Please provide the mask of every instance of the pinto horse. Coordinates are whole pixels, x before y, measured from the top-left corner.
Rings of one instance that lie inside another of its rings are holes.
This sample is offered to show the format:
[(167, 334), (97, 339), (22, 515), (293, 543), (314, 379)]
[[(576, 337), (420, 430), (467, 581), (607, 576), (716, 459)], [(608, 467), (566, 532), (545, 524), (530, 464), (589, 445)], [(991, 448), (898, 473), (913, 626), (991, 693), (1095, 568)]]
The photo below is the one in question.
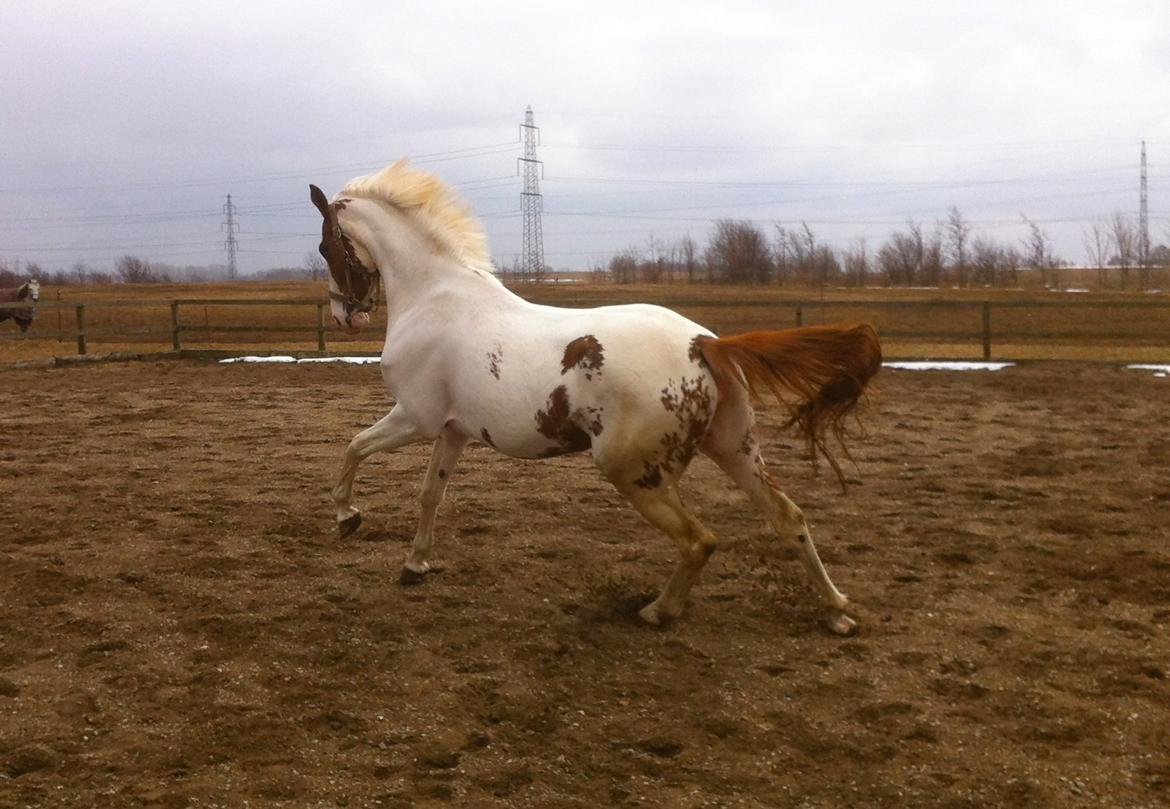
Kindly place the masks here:
[(403, 584), (419, 583), (429, 570), (436, 512), (460, 454), (474, 440), (514, 458), (535, 459), (589, 450), (600, 472), (651, 524), (674, 539), (682, 559), (659, 596), (639, 612), (645, 621), (656, 625), (681, 615), (688, 593), (718, 541), (684, 504), (677, 484), (696, 452), (705, 453), (748, 494), (782, 541), (795, 547), (828, 612), (828, 628), (842, 635), (855, 630), (845, 596), (833, 585), (817, 554), (804, 516), (767, 471), (753, 429), (752, 399), (770, 391), (789, 409), (790, 422), (815, 451), (828, 455), (826, 438), (843, 439), (842, 420), (854, 410), (882, 360), (877, 334), (869, 325), (821, 326), (720, 337), (669, 309), (641, 304), (572, 309), (535, 305), (513, 294), (494, 276), (483, 228), (454, 193), (433, 176), (398, 162), (377, 173), (351, 181), (330, 202), (319, 188), (310, 185), (310, 198), (323, 217), (321, 251), (330, 269), (331, 314), (340, 327), (351, 333), (365, 327), (384, 287), (388, 326), (379, 368), (396, 403), (390, 413), (351, 439), (332, 495), (342, 538), (357, 530), (362, 518), (352, 503), (352, 487), (359, 463), (374, 453), (424, 441), (434, 443), (423, 485), (420, 520), (400, 577)]
[(33, 279), (17, 287), (0, 289), (0, 322), (12, 318), (20, 328), (21, 332), (26, 332), (33, 321), (36, 312), (35, 305), (39, 299), (40, 286), (37, 280)]

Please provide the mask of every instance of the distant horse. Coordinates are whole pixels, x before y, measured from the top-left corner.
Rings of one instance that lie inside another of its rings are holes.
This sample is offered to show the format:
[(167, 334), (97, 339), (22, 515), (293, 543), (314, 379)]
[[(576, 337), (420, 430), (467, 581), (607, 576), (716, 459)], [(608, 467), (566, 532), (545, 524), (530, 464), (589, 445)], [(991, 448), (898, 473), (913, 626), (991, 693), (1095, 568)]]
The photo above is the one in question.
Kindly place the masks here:
[(0, 322), (10, 318), (15, 320), (22, 332), (26, 332), (35, 317), (36, 309), (34, 305), (13, 306), (22, 303), (35, 304), (39, 299), (40, 286), (37, 280), (33, 279), (17, 287), (0, 289)]
[(396, 403), (390, 413), (350, 441), (333, 495), (341, 537), (356, 531), (362, 519), (351, 500), (356, 468), (369, 455), (422, 441), (435, 442), (423, 485), (419, 525), (402, 571), (402, 584), (418, 583), (428, 571), (436, 512), (459, 456), (470, 441), (478, 441), (514, 458), (533, 459), (589, 450), (599, 471), (649, 522), (674, 540), (683, 558), (659, 596), (639, 612), (653, 625), (681, 615), (688, 593), (718, 541), (684, 505), (677, 484), (696, 452), (705, 453), (745, 491), (782, 540), (794, 546), (828, 610), (828, 627), (839, 634), (850, 634), (856, 625), (818, 557), (802, 512), (782, 493), (766, 469), (753, 430), (751, 399), (768, 390), (779, 398), (811, 450), (827, 455), (826, 435), (842, 438), (842, 419), (854, 410), (882, 359), (877, 334), (869, 325), (813, 327), (721, 337), (666, 308), (641, 304), (572, 309), (531, 304), (506, 289), (493, 274), (482, 226), (440, 180), (400, 161), (378, 173), (353, 180), (330, 202), (318, 187), (310, 185), (311, 199), (323, 217), (321, 252), (330, 269), (329, 292), (333, 320), (351, 334), (368, 325), (381, 286), (385, 288), (388, 326), (380, 364), (383, 378)]

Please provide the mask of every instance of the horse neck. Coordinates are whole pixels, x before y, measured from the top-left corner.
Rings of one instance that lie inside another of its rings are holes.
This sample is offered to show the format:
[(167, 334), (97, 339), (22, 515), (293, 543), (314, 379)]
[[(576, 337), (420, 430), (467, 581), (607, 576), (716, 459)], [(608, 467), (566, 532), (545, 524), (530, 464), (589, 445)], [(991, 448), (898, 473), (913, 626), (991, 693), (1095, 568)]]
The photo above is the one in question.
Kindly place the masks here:
[(389, 206), (368, 203), (359, 207), (365, 232), (362, 241), (379, 269), (387, 301), (388, 320), (392, 321), (440, 290), (449, 290), (465, 287), (476, 290), (477, 294), (490, 294), (493, 289), (504, 289), (492, 276), (463, 266), (449, 256), (407, 215)]

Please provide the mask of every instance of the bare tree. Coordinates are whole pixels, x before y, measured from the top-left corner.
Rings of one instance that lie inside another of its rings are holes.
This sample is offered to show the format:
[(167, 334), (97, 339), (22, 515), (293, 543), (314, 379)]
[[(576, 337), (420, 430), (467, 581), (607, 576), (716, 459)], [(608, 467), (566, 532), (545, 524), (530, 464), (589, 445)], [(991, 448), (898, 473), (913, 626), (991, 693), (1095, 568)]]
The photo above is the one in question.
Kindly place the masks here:
[(119, 281), (129, 284), (148, 283), (154, 283), (161, 280), (152, 268), (149, 261), (132, 255), (124, 255), (115, 261), (115, 274)]
[(615, 283), (624, 284), (632, 283), (636, 280), (640, 259), (638, 253), (634, 248), (628, 248), (612, 258), (609, 263), (609, 272)]
[(970, 258), (972, 273), (972, 279), (974, 283), (993, 287), (997, 285), (1002, 256), (1002, 248), (991, 239), (980, 234), (973, 239), (970, 249)]
[(1121, 273), (1121, 284), (1123, 289), (1128, 287), (1129, 277), (1129, 271), (1134, 262), (1137, 248), (1137, 230), (1120, 211), (1114, 211), (1109, 224), (1109, 234), (1115, 254), (1110, 258), (1109, 263), (1119, 266)]
[(1060, 279), (1049, 279), (1051, 275), (1059, 263), (1055, 257), (1049, 237), (1038, 225), (1027, 217), (1022, 215), (1023, 222), (1029, 229), (1028, 235), (1022, 241), (1024, 249), (1023, 261), (1027, 266), (1040, 273), (1041, 285), (1045, 288), (1049, 287), (1050, 280), (1056, 281)]
[(313, 282), (323, 280), (325, 276), (326, 264), (322, 256), (317, 251), (309, 251), (304, 254), (303, 265)]
[(1089, 261), (1098, 271), (1098, 287), (1103, 290), (1106, 286), (1106, 266), (1109, 256), (1110, 237), (1107, 223), (1095, 221), (1082, 231), (1082, 239)]
[(967, 262), (967, 246), (971, 231), (971, 225), (963, 216), (956, 205), (949, 209), (947, 221), (944, 226), (947, 240), (947, 248), (955, 269), (956, 281), (960, 286), (965, 287), (969, 285)]
[(862, 237), (855, 240), (844, 252), (842, 262), (844, 266), (845, 281), (850, 286), (860, 287), (865, 286), (870, 270), (870, 260), (866, 240)]
[(913, 284), (918, 275), (922, 260), (921, 242), (914, 238), (913, 234), (896, 231), (877, 252), (877, 263), (887, 285), (894, 286), (909, 286)]
[(927, 236), (922, 232), (922, 228), (911, 222), (910, 224), (921, 247), (922, 262), (921, 267), (921, 274), (926, 285), (936, 287), (942, 284), (945, 263), (943, 242), (940, 229), (937, 225), (932, 233)]
[(693, 283), (696, 279), (695, 277), (698, 266), (697, 249), (697, 245), (689, 234), (682, 239), (679, 245), (679, 250), (682, 266), (685, 273), (688, 283)]
[(716, 224), (715, 231), (710, 238), (707, 250), (707, 257), (709, 264), (722, 280), (731, 283), (767, 283), (771, 269), (771, 258), (766, 238), (756, 225), (749, 221), (719, 220)]
[(789, 279), (793, 272), (793, 263), (792, 235), (779, 223), (775, 223), (776, 237), (773, 252), (778, 284), (783, 285)]
[(76, 279), (78, 284), (84, 285), (90, 280), (91, 272), (87, 264), (81, 260), (77, 260), (72, 267), (73, 275)]

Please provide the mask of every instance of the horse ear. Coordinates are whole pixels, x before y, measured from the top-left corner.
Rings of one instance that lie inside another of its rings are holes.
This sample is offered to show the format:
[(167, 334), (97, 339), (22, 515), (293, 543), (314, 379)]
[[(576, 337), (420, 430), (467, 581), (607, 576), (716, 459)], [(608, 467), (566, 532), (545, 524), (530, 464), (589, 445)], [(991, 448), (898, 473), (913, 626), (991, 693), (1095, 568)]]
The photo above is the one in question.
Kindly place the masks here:
[(310, 183), (310, 199), (323, 217), (328, 217), (328, 201), (324, 193), (316, 186)]

